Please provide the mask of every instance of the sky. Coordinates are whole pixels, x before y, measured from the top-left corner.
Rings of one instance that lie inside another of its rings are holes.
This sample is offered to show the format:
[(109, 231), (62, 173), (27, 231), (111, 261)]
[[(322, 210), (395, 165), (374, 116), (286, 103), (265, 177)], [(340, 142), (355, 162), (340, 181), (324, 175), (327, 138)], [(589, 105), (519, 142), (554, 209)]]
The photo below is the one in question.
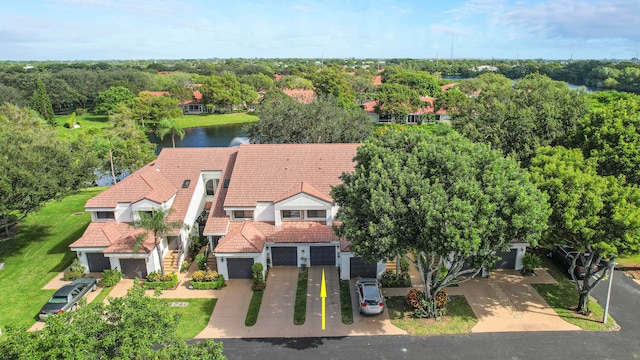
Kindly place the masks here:
[(630, 59), (636, 57), (640, 49), (640, 0), (323, 0), (223, 0), (33, 0), (25, 1), (3, 0), (0, 4), (0, 60), (23, 61), (62, 60), (125, 60), (234, 58), (397, 58), (554, 59)]

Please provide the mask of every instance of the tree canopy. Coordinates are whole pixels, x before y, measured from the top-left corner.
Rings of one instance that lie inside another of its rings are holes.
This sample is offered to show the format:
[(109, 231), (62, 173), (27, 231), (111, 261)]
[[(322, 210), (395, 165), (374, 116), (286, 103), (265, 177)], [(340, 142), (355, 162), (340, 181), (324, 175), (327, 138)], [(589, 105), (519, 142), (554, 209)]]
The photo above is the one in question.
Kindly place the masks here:
[(85, 162), (83, 153), (55, 135), (53, 129), (44, 123), (35, 112), (25, 108), (20, 108), (7, 103), (0, 107), (0, 217), (6, 218), (10, 212), (25, 215), (40, 208), (47, 201), (65, 196), (70, 191), (78, 188), (91, 176), (91, 164)]
[(145, 296), (145, 289), (136, 283), (124, 297), (111, 298), (108, 305), (101, 303), (93, 303), (78, 307), (75, 311), (62, 313), (46, 318), (47, 326), (37, 332), (24, 329), (9, 328), (0, 344), (0, 359), (6, 360), (31, 359), (195, 359), (224, 360), (222, 344), (210, 340), (188, 344), (184, 340), (177, 337), (176, 330), (180, 320), (179, 315), (167, 311), (168, 304), (165, 299)]
[(120, 104), (128, 105), (133, 102), (135, 95), (128, 88), (120, 86), (115, 86), (99, 93), (97, 97), (94, 111), (96, 114), (107, 115), (113, 114)]
[(602, 175), (624, 175), (629, 183), (640, 184), (640, 97), (632, 94), (615, 92), (604, 92), (592, 95), (593, 105), (589, 114), (579, 121), (576, 139), (576, 145), (582, 148), (585, 156), (595, 156), (598, 163), (598, 172)]
[[(511, 241), (515, 239), (535, 245), (546, 228), (549, 210), (546, 198), (530, 181), (528, 175), (513, 158), (504, 158), (500, 151), (492, 150), (485, 144), (471, 142), (444, 125), (434, 127), (429, 126), (393, 127), (387, 128), (357, 149), (355, 172), (341, 175), (342, 184), (332, 188), (332, 197), (339, 207), (337, 219), (341, 223), (336, 228), (337, 233), (351, 242), (351, 251), (369, 261), (378, 261), (411, 252), (420, 260), (424, 271), (427, 299), (432, 301), (440, 290), (447, 286), (464, 281), (478, 274), (483, 266), (492, 268), (497, 259), (496, 252), (507, 250)], [(463, 270), (465, 263), (470, 267)]]
[(584, 159), (580, 149), (567, 149), (563, 147), (548, 147), (540, 147), (531, 163), (530, 172), (536, 185), (549, 196), (552, 211), (549, 221), (548, 236), (544, 237), (547, 247), (556, 243), (570, 245), (577, 250), (587, 270), (584, 281), (577, 280), (572, 269), (576, 266), (577, 256), (570, 271), (579, 292), (580, 298), (578, 312), (587, 313), (587, 301), (590, 291), (602, 280), (602, 276), (591, 277), (598, 271), (604, 272), (607, 268), (601, 265), (601, 259), (611, 259), (620, 254), (638, 253), (640, 249), (640, 190), (636, 187), (628, 187), (623, 177), (604, 177), (597, 174), (597, 163), (595, 158)]
[(55, 126), (54, 112), (49, 96), (46, 91), (45, 86), (41, 79), (38, 77), (37, 83), (37, 87), (33, 94), (32, 102), (32, 106), (35, 111), (39, 113), (42, 118), (48, 123)]
[(380, 114), (395, 118), (397, 122), (404, 122), (404, 118), (409, 114), (415, 112), (419, 107), (423, 105), (419, 94), (408, 86), (400, 84), (386, 83), (377, 87), (374, 97), (377, 102), (375, 106), (375, 111)]
[(365, 140), (373, 130), (373, 126), (368, 116), (362, 109), (357, 107), (347, 108), (340, 106), (331, 98), (317, 98), (310, 104), (299, 103), (283, 94), (279, 95), (266, 95), (259, 112), (259, 121), (248, 125), (247, 132), (252, 143), (355, 143)]
[(541, 74), (531, 74), (513, 83), (501, 75), (491, 74), (484, 74), (470, 81), (470, 85), (461, 86), (472, 95), (452, 112), (452, 126), (471, 140), (485, 142), (507, 154), (513, 154), (526, 165), (534, 155), (536, 147), (548, 145), (563, 145), (575, 134), (577, 122), (588, 112), (588, 103), (585, 95), (568, 87), (566, 83), (555, 81)]

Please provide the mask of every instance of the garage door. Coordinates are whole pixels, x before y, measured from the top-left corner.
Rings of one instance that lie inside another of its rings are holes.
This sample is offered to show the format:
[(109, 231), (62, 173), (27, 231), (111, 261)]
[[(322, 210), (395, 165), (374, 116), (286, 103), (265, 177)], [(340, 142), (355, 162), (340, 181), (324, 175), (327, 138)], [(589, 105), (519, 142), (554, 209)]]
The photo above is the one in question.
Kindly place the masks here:
[(310, 248), (310, 266), (327, 265), (335, 265), (336, 250), (336, 246), (314, 246)]
[(499, 253), (495, 254), (503, 259), (496, 262), (495, 268), (512, 269), (516, 268), (515, 267), (516, 260), (517, 254), (517, 249), (512, 249), (511, 251), (503, 252), (497, 252)]
[(271, 256), (272, 256), (271, 260), (273, 266), (297, 266), (297, 247), (271, 247)]
[(120, 259), (121, 270), (124, 274), (126, 278), (136, 278), (145, 279), (147, 275), (146, 264), (145, 259)]
[(359, 257), (352, 257), (350, 260), (350, 277), (368, 277), (373, 278), (377, 277), (377, 263), (368, 263), (364, 261)]
[(101, 272), (107, 269), (110, 269), (111, 267), (109, 258), (105, 257), (103, 253), (87, 253), (87, 260), (89, 267), (89, 272)]
[(230, 279), (251, 279), (252, 275), (251, 268), (254, 262), (252, 258), (227, 258), (227, 264), (228, 274)]

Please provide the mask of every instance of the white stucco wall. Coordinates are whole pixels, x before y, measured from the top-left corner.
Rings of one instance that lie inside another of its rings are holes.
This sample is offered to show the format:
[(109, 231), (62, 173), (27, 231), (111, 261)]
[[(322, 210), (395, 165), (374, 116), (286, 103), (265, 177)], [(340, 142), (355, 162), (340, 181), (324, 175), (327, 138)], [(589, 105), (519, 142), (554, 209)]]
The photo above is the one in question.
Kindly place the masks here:
[[(340, 280), (348, 280), (351, 278), (350, 269), (350, 262), (352, 257), (359, 257), (349, 252), (341, 252), (340, 259)], [(386, 262), (377, 262), (376, 277), (381, 278), (383, 273), (386, 269)]]
[(267, 268), (266, 259), (266, 249), (261, 253), (216, 253), (216, 259), (218, 271), (218, 274), (222, 275), (225, 279), (229, 279), (228, 270), (227, 266), (229, 258), (252, 258), (255, 263), (261, 263), (265, 272)]
[(271, 202), (258, 202), (254, 211), (254, 217), (255, 221), (273, 222), (275, 221), (274, 204)]

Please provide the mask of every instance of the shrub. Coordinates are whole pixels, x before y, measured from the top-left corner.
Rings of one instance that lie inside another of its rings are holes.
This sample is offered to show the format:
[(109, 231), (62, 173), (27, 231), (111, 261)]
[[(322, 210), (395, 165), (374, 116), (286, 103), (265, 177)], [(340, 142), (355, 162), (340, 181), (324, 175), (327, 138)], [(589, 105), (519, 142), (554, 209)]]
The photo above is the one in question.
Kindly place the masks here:
[(424, 292), (421, 291), (416, 289), (410, 289), (405, 299), (407, 303), (411, 308), (416, 309), (421, 307), (422, 305), (422, 301), (425, 300), (425, 296)]
[(180, 274), (181, 273), (187, 272), (190, 266), (191, 266), (191, 262), (188, 260), (184, 260), (182, 263), (180, 270)]
[[(214, 277), (210, 276), (206, 276), (205, 271), (196, 271), (190, 283), (191, 287), (195, 289), (207, 290), (208, 289), (219, 289), (225, 287), (225, 280), (223, 276), (218, 274)], [(216, 280), (209, 281), (203, 280), (206, 278), (211, 278)], [(203, 272), (197, 276), (196, 278), (196, 273), (200, 273), (198, 272)]]
[(75, 280), (84, 276), (86, 269), (86, 267), (82, 264), (78, 258), (75, 258), (64, 274), (63, 279), (66, 280), (70, 281)]
[(198, 282), (211, 282), (216, 281), (219, 276), (221, 276), (216, 272), (218, 271), (204, 270), (199, 270), (194, 272), (192, 276), (192, 280)]
[[(174, 273), (166, 274), (163, 276), (158, 272), (151, 272), (147, 277), (147, 281), (144, 285), (145, 289), (164, 290), (173, 289), (177, 285), (179, 281), (178, 279), (178, 275)], [(150, 278), (150, 274), (153, 274)]]
[(411, 287), (411, 280), (407, 272), (405, 272), (400, 274), (396, 280), (396, 273), (392, 270), (386, 270), (383, 274), (381, 280), (382, 286), (390, 288), (405, 287)]
[(201, 254), (197, 254), (195, 259), (197, 266), (199, 270), (205, 270), (206, 268), (206, 258), (204, 253), (199, 253)]
[(533, 274), (535, 269), (541, 267), (541, 260), (537, 254), (531, 252), (527, 252), (523, 257), (522, 262), (523, 262), (523, 266), (522, 273), (525, 275), (529, 275)]
[(86, 109), (82, 108), (77, 108), (75, 112), (77, 116), (81, 116), (85, 114), (86, 113)]
[(124, 274), (120, 271), (117, 269), (108, 269), (103, 271), (102, 282), (103, 286), (108, 287), (112, 287), (114, 286), (123, 278)]
[(65, 122), (64, 127), (72, 129), (74, 128), (74, 126), (76, 118), (76, 113), (74, 112), (67, 118)]
[(403, 273), (408, 273), (410, 264), (409, 263), (405, 258), (401, 258), (400, 263), (400, 272)]

